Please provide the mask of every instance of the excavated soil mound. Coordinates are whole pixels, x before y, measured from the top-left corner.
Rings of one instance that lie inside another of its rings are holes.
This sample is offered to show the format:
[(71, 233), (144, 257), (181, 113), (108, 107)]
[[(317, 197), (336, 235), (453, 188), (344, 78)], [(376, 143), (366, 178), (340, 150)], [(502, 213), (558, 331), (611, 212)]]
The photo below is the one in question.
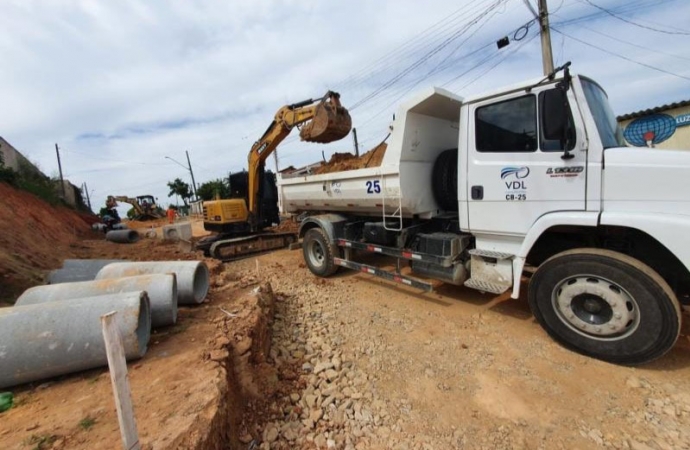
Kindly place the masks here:
[(382, 143), (358, 157), (350, 153), (334, 153), (328, 162), (321, 165), (314, 170), (313, 174), (322, 174), (342, 171), (353, 170), (371, 167), (377, 167), (381, 165), (387, 147), (387, 143)]
[(86, 219), (87, 215), (62, 206), (53, 206), (29, 193), (12, 187), (4, 183), (0, 183), (0, 302), (12, 300), (25, 289), (41, 283), (46, 270), (60, 267), (64, 259), (73, 256), (78, 237), (93, 234)]

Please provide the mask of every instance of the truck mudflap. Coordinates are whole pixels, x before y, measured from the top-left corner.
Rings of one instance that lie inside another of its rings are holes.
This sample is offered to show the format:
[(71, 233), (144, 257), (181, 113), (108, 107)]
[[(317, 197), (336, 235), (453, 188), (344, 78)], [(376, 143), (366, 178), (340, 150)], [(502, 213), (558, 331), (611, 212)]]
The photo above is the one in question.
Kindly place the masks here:
[(358, 263), (342, 258), (334, 258), (334, 263), (339, 266), (344, 267), (364, 273), (370, 274), (379, 277), (395, 282), (416, 288), (426, 292), (431, 292), (433, 289), (433, 285), (429, 283), (397, 273), (389, 272), (366, 264)]
[(263, 233), (263, 234), (220, 240), (213, 243), (210, 247), (209, 252), (211, 256), (224, 262), (231, 261), (262, 253), (284, 248), (295, 242), (298, 236), (294, 233)]

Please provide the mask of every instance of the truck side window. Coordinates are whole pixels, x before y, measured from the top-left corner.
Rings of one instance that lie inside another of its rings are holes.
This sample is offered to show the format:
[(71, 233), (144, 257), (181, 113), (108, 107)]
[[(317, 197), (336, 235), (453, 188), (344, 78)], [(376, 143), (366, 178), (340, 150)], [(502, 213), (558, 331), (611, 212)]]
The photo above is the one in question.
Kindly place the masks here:
[(477, 108), (476, 113), (476, 147), (479, 152), (532, 152), (537, 150), (537, 128), (536, 99), (533, 94), (516, 98)]
[[(560, 140), (549, 140), (544, 138), (543, 131), (540, 126), (540, 143), (539, 147), (543, 152), (556, 151), (564, 151), (563, 144)], [(575, 146), (574, 125), (572, 116), (572, 112), (569, 107), (568, 122), (567, 130), (571, 134), (568, 138), (568, 150), (573, 150)], [(541, 119), (544, 110), (543, 105), (545, 91), (539, 92), (539, 113)]]

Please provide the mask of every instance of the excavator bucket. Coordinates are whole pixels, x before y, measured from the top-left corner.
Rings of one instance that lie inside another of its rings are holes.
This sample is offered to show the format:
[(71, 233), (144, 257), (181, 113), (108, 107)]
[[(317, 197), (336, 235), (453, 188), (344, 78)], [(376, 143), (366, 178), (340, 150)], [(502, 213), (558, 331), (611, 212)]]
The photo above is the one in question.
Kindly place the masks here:
[(329, 102), (322, 102), (316, 108), (315, 114), (313, 119), (302, 127), (300, 134), (301, 140), (308, 142), (321, 143), (329, 143), (343, 138), (349, 134), (352, 126), (352, 121), (349, 113), (346, 108)]

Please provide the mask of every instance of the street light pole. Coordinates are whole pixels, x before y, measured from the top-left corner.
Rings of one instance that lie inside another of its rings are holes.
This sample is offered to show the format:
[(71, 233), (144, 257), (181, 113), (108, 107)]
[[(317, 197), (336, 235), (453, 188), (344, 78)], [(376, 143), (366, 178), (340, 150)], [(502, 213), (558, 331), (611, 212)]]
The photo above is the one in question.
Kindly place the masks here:
[(198, 200), (198, 197), (196, 189), (196, 185), (189, 156), (188, 151), (186, 151), (186, 155), (188, 163), (189, 170), (191, 175), (192, 181), (193, 192), (195, 197), (195, 200)]
[(186, 166), (174, 159), (168, 156), (165, 156), (165, 159), (168, 159), (174, 162), (189, 171), (191, 176), (192, 182), (192, 193), (194, 194), (195, 200), (198, 200), (198, 197), (196, 189), (196, 185), (191, 165), (188, 153), (186, 150), (187, 162), (188, 160), (188, 165)]

